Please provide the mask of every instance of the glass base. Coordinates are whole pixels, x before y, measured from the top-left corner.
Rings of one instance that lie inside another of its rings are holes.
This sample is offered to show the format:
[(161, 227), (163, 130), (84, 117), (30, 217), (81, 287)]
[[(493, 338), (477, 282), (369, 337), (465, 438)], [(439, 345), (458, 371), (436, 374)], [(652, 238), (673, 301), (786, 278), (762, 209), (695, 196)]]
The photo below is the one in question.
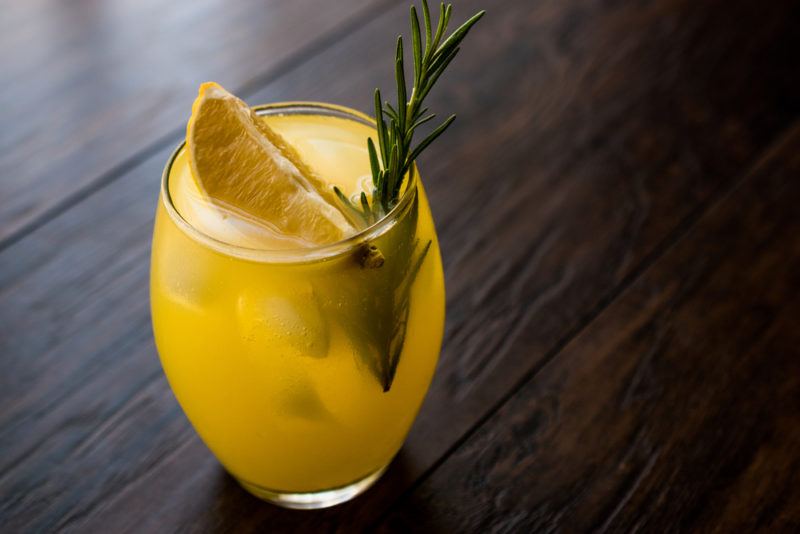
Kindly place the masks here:
[(293, 493), (268, 489), (239, 479), (236, 480), (243, 488), (256, 497), (279, 506), (292, 509), (318, 509), (330, 507), (350, 500), (367, 490), (380, 478), (387, 469), (388, 465), (361, 479), (346, 485), (331, 489), (313, 492)]

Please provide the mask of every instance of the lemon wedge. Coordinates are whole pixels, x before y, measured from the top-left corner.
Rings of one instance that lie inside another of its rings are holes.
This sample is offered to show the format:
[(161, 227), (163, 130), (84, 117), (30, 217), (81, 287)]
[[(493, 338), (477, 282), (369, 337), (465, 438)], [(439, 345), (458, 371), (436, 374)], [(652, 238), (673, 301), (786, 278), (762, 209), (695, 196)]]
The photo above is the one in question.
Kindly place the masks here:
[(285, 235), (296, 237), (310, 244), (323, 244), (338, 241), (354, 233), (355, 229), (339, 209), (332, 188), (304, 163), (297, 151), (241, 100), (214, 82), (201, 84), (187, 127), (187, 147), (191, 172), (200, 190), (214, 202), (229, 210), (233, 210), (270, 227)]

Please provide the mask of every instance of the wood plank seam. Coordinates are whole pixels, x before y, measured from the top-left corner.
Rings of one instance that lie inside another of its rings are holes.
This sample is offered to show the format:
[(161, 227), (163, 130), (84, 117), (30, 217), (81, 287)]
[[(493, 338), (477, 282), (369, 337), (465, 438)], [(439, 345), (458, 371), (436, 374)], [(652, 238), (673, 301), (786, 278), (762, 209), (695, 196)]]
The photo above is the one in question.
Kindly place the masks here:
[[(68, 530), (83, 519), (90, 516), (102, 507), (109, 506), (119, 498), (118, 494), (110, 499), (106, 496), (99, 496), (78, 513), (74, 513), (66, 514), (59, 522), (56, 527), (57, 531)], [(182, 441), (170, 452), (153, 460), (146, 470), (130, 481), (131, 484), (135, 484), (139, 480), (143, 478), (154, 469), (176, 456), (182, 454), (187, 447), (192, 443), (192, 440), (187, 439)]]
[[(13, 474), (15, 469), (23, 465), (29, 457), (35, 454), (37, 450), (45, 446), (48, 439), (44, 438), (7, 463), (3, 468), (0, 478), (1, 485)], [(128, 345), (134, 346), (142, 340), (150, 338), (150, 322), (149, 317), (141, 324), (133, 325), (128, 335), (116, 341), (117, 346), (124, 347)], [(45, 407), (35, 413), (25, 415), (18, 420), (13, 419), (7, 423), (10, 428), (15, 425), (21, 427), (29, 417), (39, 417), (59, 404), (66, 401), (76, 391), (72, 390), (62, 397), (58, 397), (49, 402)], [(163, 372), (160, 368), (155, 372), (149, 375), (141, 382), (140, 386), (143, 390), (162, 376)], [(136, 396), (135, 394), (131, 399), (126, 399), (111, 415), (109, 419), (112, 419), (125, 410)], [(87, 374), (86, 378), (89, 380), (93, 378), (92, 374)]]
[[(54, 218), (81, 203), (82, 200), (92, 195), (126, 174), (165, 147), (180, 142), (185, 126), (179, 126), (162, 136), (91, 181), (86, 186), (79, 188), (9, 235), (0, 242), (0, 252), (18, 242)], [(343, 38), (395, 6), (390, 0), (385, 0), (356, 13), (343, 23), (321, 37), (310, 42), (272, 67), (248, 80), (233, 91), (238, 95), (246, 98), (269, 84), (274, 82), (300, 65), (309, 61)]]
[(394, 500), (371, 526), (369, 530), (374, 530), (389, 517), (391, 513), (429, 477), (455, 452), (465, 443), (499, 410), (546, 366), (560, 354), (565, 347), (585, 329), (629, 287), (645, 274), (657, 261), (689, 234), (703, 215), (716, 207), (732, 194), (752, 175), (756, 173), (800, 131), (800, 120), (796, 120), (787, 127), (780, 131), (747, 169), (737, 178), (719, 187), (682, 220), (673, 230), (644, 257), (638, 266), (630, 271), (605, 297), (544, 355), (542, 359), (519, 379), (517, 383), (493, 405), (457, 440), (427, 469), (403, 492)]

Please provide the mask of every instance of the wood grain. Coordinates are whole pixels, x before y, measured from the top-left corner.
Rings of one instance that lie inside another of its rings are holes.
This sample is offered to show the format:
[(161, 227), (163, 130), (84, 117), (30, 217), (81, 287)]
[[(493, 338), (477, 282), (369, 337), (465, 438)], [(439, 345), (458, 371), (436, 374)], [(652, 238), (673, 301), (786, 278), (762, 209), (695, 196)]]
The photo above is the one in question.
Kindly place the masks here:
[(245, 95), (368, 20), (388, 6), (385, 0), (344, 0), (333, 3), (302, 0), (289, 2), (252, 0), (157, 1), (153, 0), (74, 1), (35, 0), (23, 2), (5, 2), (0, 19), (0, 66), (3, 81), (0, 96), (0, 244), (19, 237), (103, 183), (108, 182), (164, 144), (165, 137), (175, 136), (188, 115), (186, 104), (194, 98), (199, 83), (212, 79)]
[[(163, 379), (150, 334), (147, 288), (149, 242), (158, 181), (169, 147), (158, 150), (79, 203), (0, 252), (0, 363), (6, 371), (0, 378), (0, 516), (10, 529), (257, 531), (267, 529), (356, 530), (377, 520), (405, 490), (432, 472), (475, 426), (485, 422), (520, 380), (548, 361), (678, 235), (685, 231), (798, 114), (800, 85), (789, 50), (798, 49), (798, 20), (794, 3), (655, 1), (636, 3), (554, 1), (507, 1), (490, 11), (432, 97), (433, 109), (458, 112), (459, 120), (421, 165), (440, 232), (448, 285), (448, 328), (437, 378), (408, 442), (383, 481), (357, 501), (324, 512), (304, 513), (283, 511), (250, 498), (225, 476), (188, 426)], [(385, 38), (406, 26), (407, 7), (403, 3), (250, 94), (251, 103), (292, 99), (318, 99), (368, 109), (373, 86), (389, 87), (392, 43)], [(477, 0), (457, 4), (457, 18), (486, 6)]]
[(404, 532), (410, 527), (448, 532), (641, 531), (791, 532), (800, 529), (800, 334), (800, 221), (795, 203), (800, 195), (800, 122), (733, 193), (701, 219), (693, 229), (650, 268), (557, 357), (522, 388), (501, 411), (462, 446), (390, 516), (382, 530)]

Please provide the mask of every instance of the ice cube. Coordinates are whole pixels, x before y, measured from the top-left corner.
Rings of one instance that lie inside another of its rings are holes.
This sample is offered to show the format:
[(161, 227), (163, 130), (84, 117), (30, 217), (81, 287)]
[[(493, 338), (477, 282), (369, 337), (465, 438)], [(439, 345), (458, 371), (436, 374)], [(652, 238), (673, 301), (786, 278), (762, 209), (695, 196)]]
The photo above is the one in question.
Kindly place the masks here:
[(241, 335), (247, 343), (257, 351), (264, 351), (279, 355), (321, 358), (327, 355), (329, 347), (329, 337), (328, 326), (321, 311), (315, 293), (309, 285), (291, 292), (278, 292), (276, 288), (259, 291), (255, 287), (239, 296), (237, 305), (238, 321)]
[(320, 420), (332, 417), (330, 413), (326, 408), (318, 393), (311, 382), (307, 378), (296, 381), (290, 386), (278, 393), (278, 404), (283, 413), (289, 416), (303, 419), (314, 420)]
[(195, 311), (203, 312), (214, 308), (224, 293), (224, 278), (213, 263), (205, 261), (186, 261), (185, 258), (193, 256), (197, 252), (190, 249), (180, 242), (175, 240), (154, 255), (155, 264), (153, 271), (154, 280), (165, 297)]

